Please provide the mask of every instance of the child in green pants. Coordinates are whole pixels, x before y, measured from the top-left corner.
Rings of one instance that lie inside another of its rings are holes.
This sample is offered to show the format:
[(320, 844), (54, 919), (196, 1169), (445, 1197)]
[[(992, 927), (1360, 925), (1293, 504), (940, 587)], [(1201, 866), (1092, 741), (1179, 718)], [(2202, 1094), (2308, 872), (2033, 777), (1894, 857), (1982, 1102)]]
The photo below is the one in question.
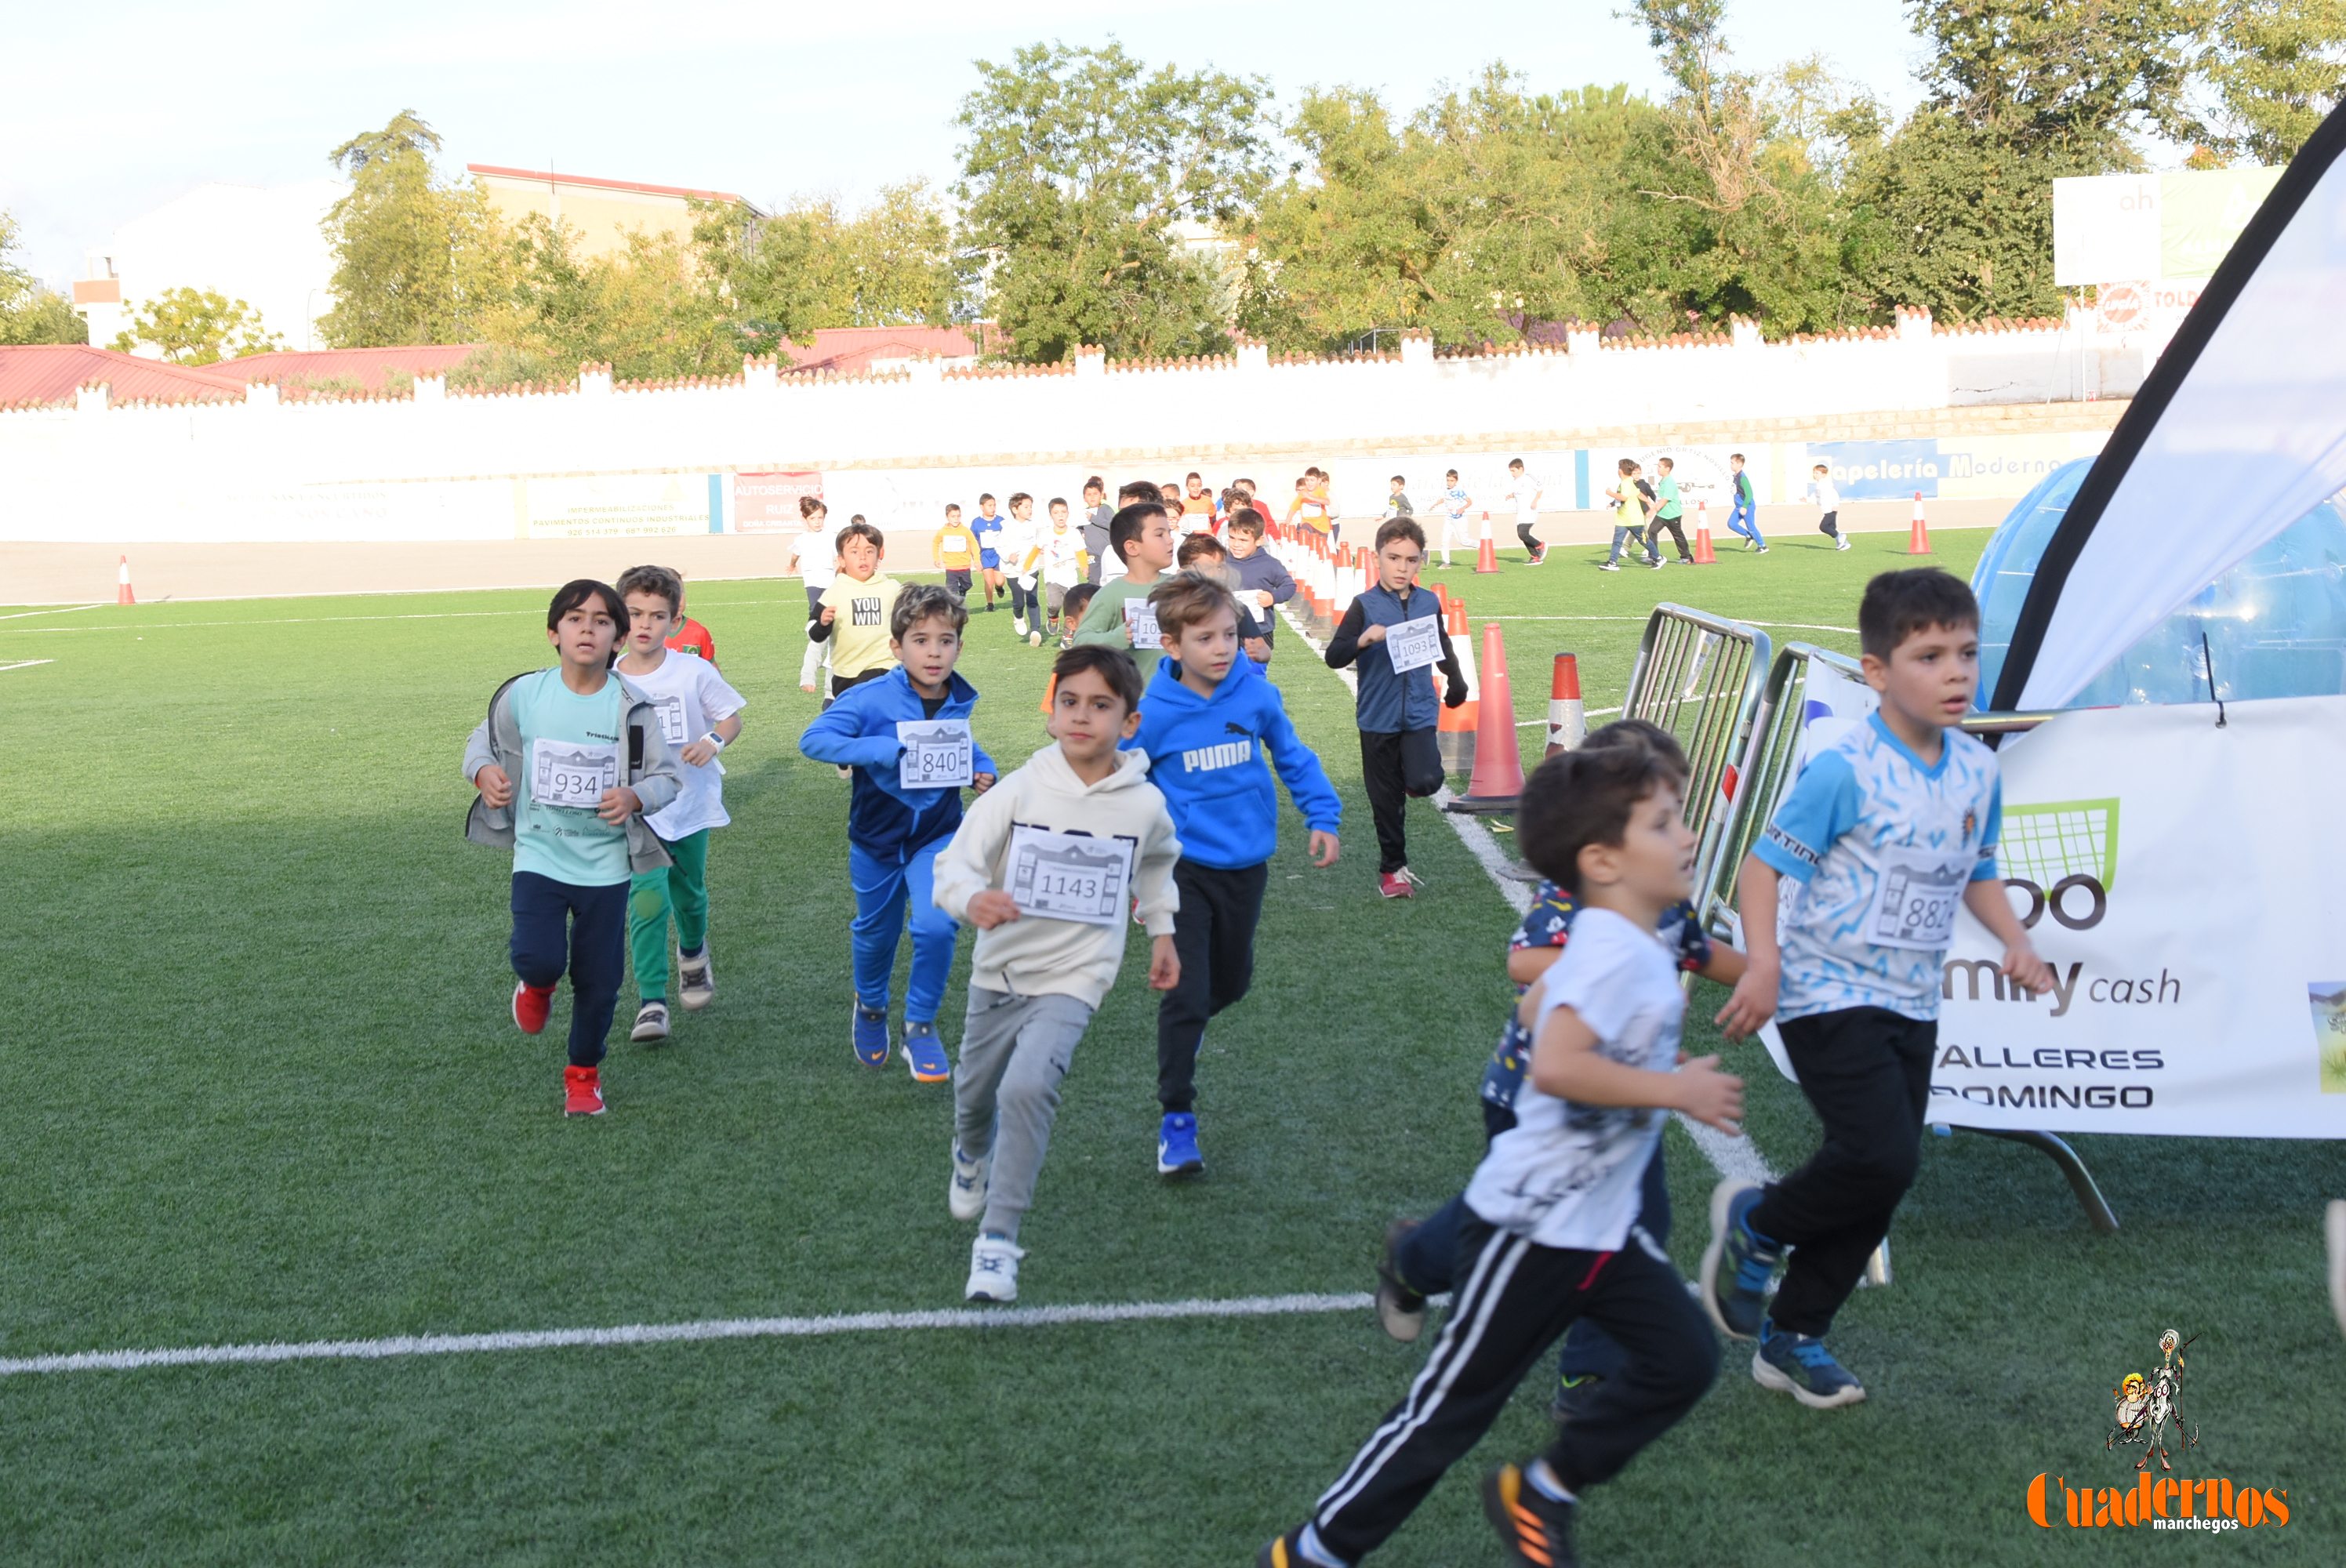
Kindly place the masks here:
[(706, 861), (709, 831), (730, 822), (721, 798), (722, 768), (716, 756), (740, 734), (744, 700), (708, 659), (666, 647), (680, 607), (683, 588), (679, 575), (663, 566), (637, 566), (621, 575), (617, 587), (630, 612), (626, 651), (616, 667), (623, 681), (654, 707), (666, 741), (678, 756), (683, 786), (672, 804), (646, 821), (667, 846), (672, 865), (633, 876), (628, 906), (628, 933), (640, 1003), (630, 1038), (638, 1043), (662, 1042), (669, 1035), (668, 931), (671, 911), (675, 919), (680, 1003), (688, 1012), (703, 1008), (714, 998), (713, 972), (707, 942)]

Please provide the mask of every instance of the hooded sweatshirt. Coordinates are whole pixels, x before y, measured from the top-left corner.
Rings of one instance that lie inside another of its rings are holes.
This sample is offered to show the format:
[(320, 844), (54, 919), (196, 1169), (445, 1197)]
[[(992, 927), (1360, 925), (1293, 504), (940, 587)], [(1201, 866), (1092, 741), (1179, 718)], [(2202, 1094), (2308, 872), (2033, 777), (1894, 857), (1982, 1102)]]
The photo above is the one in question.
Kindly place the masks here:
[[(979, 696), (957, 671), (948, 675), (945, 697), (932, 708), (913, 687), (908, 673), (900, 666), (879, 678), (851, 687), (812, 721), (800, 738), (801, 751), (811, 759), (852, 768), (849, 825), (850, 842), (868, 854), (901, 865), (921, 850), (954, 831), (963, 818), (960, 787), (906, 788), (901, 783), (900, 762), (904, 750), (896, 728), (903, 720), (969, 719)], [(973, 737), (973, 772), (994, 773), (994, 763)]]
[[(970, 900), (982, 891), (1005, 888), (1014, 828), (1023, 827), (1127, 841), (1134, 850), (1130, 892), (1150, 937), (1172, 934), (1178, 899), (1170, 874), (1182, 851), (1162, 795), (1148, 779), (1148, 759), (1137, 752), (1119, 751), (1116, 769), (1096, 784), (1085, 785), (1053, 742), (971, 804), (956, 834), (933, 862), (935, 905), (966, 924)], [(1119, 896), (1115, 920), (1104, 926), (1029, 913), (978, 933), (973, 949), (971, 987), (1015, 995), (1065, 994), (1097, 1008), (1119, 972), (1128, 924)]]
[(1125, 746), (1149, 758), (1149, 779), (1165, 797), (1186, 860), (1220, 871), (1250, 868), (1269, 860), (1276, 849), (1278, 798), (1265, 754), (1312, 831), (1337, 832), (1341, 806), (1315, 754), (1300, 740), (1275, 685), (1242, 656), (1211, 694), (1200, 695), (1181, 683), (1178, 661), (1162, 660), (1143, 697), (1141, 728)]

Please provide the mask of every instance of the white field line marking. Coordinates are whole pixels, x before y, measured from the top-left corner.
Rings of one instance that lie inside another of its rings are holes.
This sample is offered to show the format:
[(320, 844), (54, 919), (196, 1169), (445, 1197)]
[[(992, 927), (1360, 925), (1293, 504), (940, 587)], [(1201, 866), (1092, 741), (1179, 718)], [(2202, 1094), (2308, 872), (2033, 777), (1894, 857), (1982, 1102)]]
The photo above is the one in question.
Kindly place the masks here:
[[(1530, 911), (1533, 889), (1515, 877), (1511, 860), (1484, 825), (1470, 814), (1452, 813), (1446, 809), (1454, 797), (1446, 786), (1433, 798), (1442, 818), (1457, 834), (1506, 902), (1521, 916)], [(1749, 1137), (1731, 1137), (1678, 1113), (1676, 1119), (1720, 1175), (1752, 1185), (1765, 1185), (1773, 1174)], [(1324, 654), (1324, 647), (1289, 611), (1281, 611), (1297, 636), (1318, 653)], [(1597, 619), (1642, 621), (1647, 617), (1489, 617), (1493, 619)], [(1334, 671), (1350, 689), (1358, 690), (1353, 670), (1349, 668)]]
[(88, 1371), (339, 1359), (372, 1359), (568, 1348), (623, 1347), (743, 1339), (811, 1338), (856, 1333), (1046, 1327), (1193, 1319), (1229, 1319), (1359, 1311), (1373, 1306), (1372, 1295), (1356, 1294), (1297, 1294), (1214, 1299), (857, 1313), (813, 1317), (732, 1319), (597, 1328), (389, 1337), (357, 1339), (237, 1344), (54, 1354), (0, 1359), (0, 1378)]
[[(1650, 616), (1494, 616), (1484, 619), (1504, 622), (1554, 623), (1581, 622), (1586, 623), (1627, 623), (1645, 624)], [(1790, 623), (1759, 620), (1748, 624), (1770, 627), (1831, 632), (1852, 636), (1860, 635), (1858, 628), (1811, 623)]]
[(54, 659), (44, 658), (20, 661), (5, 664), (0, 664), (0, 673), (18, 669), (54, 663)]
[(0, 615), (0, 620), (75, 613), (102, 606), (97, 604), (87, 604), (68, 607), (32, 610)]
[[(46, 635), (57, 632), (144, 632), (163, 629), (230, 629), (263, 626), (426, 620), (446, 618), (489, 618), (519, 616), (536, 616), (542, 613), (533, 607), (497, 611), (413, 613), (391, 615), (291, 617), (258, 620), (230, 618), (198, 623), (143, 623), (135, 621), (106, 626), (52, 628), (0, 628), (0, 636), (14, 633)], [(726, 601), (721, 607), (744, 606), (801, 603), (802, 599)]]

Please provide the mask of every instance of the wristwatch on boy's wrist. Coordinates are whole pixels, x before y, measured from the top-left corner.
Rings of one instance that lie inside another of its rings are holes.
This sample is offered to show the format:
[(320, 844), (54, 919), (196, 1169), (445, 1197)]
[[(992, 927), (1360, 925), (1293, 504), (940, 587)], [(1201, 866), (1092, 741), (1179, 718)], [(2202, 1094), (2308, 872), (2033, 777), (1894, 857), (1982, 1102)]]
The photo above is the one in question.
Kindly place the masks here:
[(712, 729), (701, 738), (715, 750), (722, 751), (726, 745), (726, 741), (718, 732)]

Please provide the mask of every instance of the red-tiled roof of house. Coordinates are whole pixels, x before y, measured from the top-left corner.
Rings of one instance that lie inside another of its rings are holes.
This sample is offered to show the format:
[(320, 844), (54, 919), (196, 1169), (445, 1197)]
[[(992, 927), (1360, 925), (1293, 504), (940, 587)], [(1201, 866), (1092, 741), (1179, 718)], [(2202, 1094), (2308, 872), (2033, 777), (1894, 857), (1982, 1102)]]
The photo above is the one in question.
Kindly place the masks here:
[(456, 367), (479, 348), (476, 344), (403, 346), (305, 351), (283, 351), (255, 354), (220, 362), (208, 369), (234, 375), (242, 380), (314, 384), (329, 381), (353, 382), (366, 391), (385, 391), (385, 377), (394, 370), (410, 375), (442, 374)]
[(469, 173), (590, 188), (740, 203), (745, 199), (736, 193), (686, 188), (480, 164), (466, 164)]
[(185, 366), (84, 345), (0, 346), (0, 406), (73, 402), (79, 386), (102, 382), (109, 385), (111, 402), (137, 400), (222, 402), (242, 401), (245, 378), (224, 372), (225, 366)]
[(828, 371), (843, 374), (862, 373), (876, 361), (910, 359), (919, 354), (946, 360), (972, 360), (981, 352), (980, 335), (986, 330), (984, 322), (964, 328), (917, 326), (817, 330), (811, 345), (783, 341), (778, 349), (785, 360), (785, 372)]

